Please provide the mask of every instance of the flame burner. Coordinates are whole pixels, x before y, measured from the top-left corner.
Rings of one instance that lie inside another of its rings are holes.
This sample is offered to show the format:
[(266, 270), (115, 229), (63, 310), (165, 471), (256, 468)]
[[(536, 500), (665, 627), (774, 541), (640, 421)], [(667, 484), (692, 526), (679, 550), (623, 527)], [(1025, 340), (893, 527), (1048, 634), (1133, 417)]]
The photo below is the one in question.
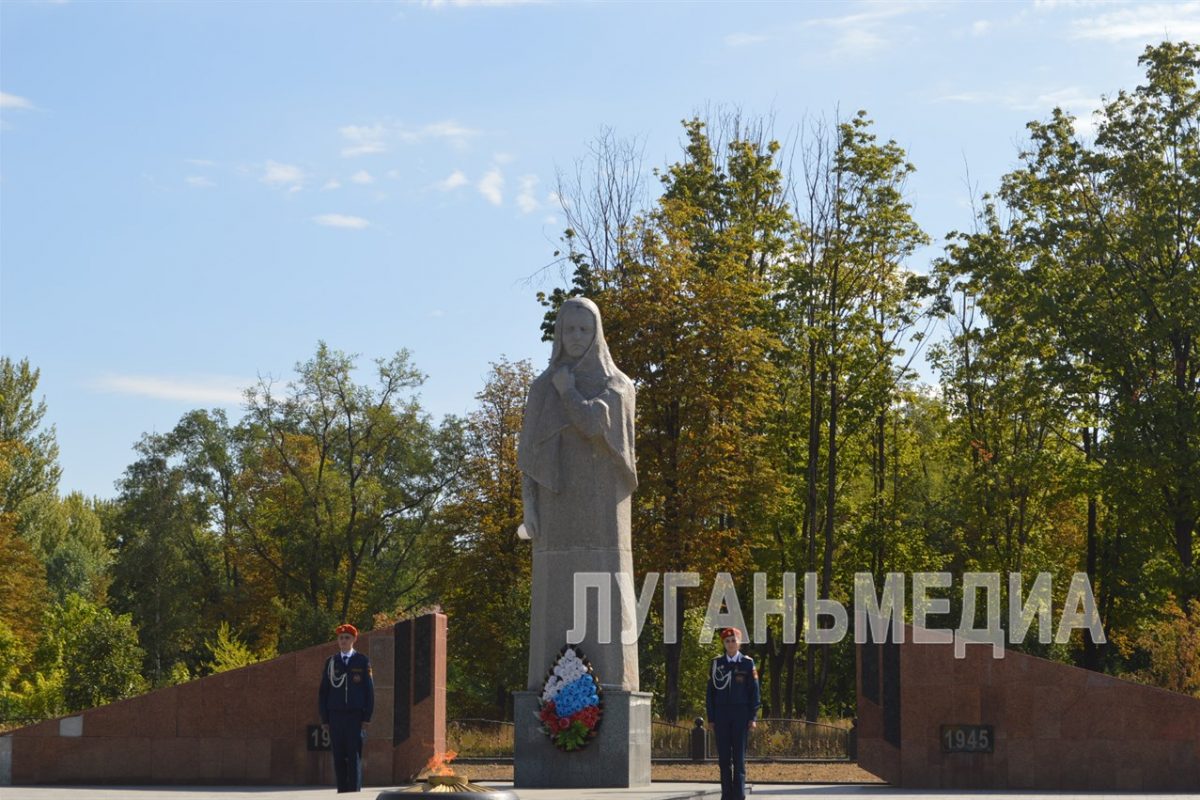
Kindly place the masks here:
[(449, 774), (431, 774), (423, 782), (404, 789), (381, 792), (375, 800), (406, 800), (417, 793), (434, 793), (447, 800), (455, 798), (470, 798), (474, 800), (481, 793), (486, 793), (492, 796), (488, 800), (520, 800), (515, 792), (507, 790), (495, 790), (471, 783), (465, 775)]

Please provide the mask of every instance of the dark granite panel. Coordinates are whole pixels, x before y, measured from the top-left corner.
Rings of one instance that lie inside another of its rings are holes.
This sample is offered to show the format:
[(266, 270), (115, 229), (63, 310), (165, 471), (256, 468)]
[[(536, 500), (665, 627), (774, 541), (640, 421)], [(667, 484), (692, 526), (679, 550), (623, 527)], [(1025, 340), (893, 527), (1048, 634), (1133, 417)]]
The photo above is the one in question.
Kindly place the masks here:
[(432, 672), (433, 662), (433, 615), (425, 615), (415, 620), (413, 651), (413, 688), (412, 703), (416, 704), (429, 697), (432, 690), (433, 676)]
[(863, 698), (875, 704), (880, 704), (879, 644), (869, 641), (862, 645), (859, 651), (862, 658), (862, 686)]
[(881, 645), (882, 651), (882, 690), (883, 738), (887, 742), (899, 748), (901, 737), (901, 690), (900, 645), (890, 640)]
[(412, 645), (414, 624), (410, 619), (396, 624), (394, 631), (394, 666), (393, 745), (398, 745), (407, 740), (410, 734), (411, 710), (411, 695), (413, 680), (413, 660)]

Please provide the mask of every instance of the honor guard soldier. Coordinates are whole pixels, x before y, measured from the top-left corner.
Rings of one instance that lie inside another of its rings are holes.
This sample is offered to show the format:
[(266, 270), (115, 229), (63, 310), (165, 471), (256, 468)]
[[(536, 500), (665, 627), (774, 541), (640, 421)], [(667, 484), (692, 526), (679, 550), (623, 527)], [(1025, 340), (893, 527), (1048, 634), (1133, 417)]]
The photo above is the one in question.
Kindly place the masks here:
[(336, 628), (338, 651), (325, 662), (319, 690), (319, 709), (322, 726), (329, 732), (338, 792), (356, 792), (362, 789), (362, 750), (367, 728), (373, 712), (374, 699), (373, 678), (368, 658), (353, 648), (359, 632), (353, 625), (343, 624)]
[(745, 800), (745, 751), (749, 731), (756, 726), (756, 719), (761, 703), (759, 679), (753, 660), (740, 652), (741, 631), (735, 628), (723, 628), (720, 633), (726, 654), (712, 659), (706, 695), (706, 707), (710, 730), (715, 732), (722, 789), (721, 800)]

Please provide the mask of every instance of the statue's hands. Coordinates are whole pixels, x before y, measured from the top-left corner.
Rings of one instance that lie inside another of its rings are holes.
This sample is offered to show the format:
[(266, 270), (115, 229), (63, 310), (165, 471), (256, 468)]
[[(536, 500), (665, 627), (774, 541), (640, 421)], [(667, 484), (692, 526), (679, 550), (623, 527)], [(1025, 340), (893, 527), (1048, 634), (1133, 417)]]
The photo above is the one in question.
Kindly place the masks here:
[(536, 517), (527, 511), (523, 524), (519, 526), (517, 533), (519, 538), (525, 540), (532, 540), (536, 535)]
[(537, 495), (536, 484), (525, 474), (522, 478), (523, 523), (518, 529), (518, 537), (522, 539), (531, 540), (537, 536), (538, 521), (537, 510)]
[(558, 369), (553, 375), (552, 380), (554, 386), (560, 394), (564, 393), (575, 387), (575, 379), (569, 367), (563, 366)]

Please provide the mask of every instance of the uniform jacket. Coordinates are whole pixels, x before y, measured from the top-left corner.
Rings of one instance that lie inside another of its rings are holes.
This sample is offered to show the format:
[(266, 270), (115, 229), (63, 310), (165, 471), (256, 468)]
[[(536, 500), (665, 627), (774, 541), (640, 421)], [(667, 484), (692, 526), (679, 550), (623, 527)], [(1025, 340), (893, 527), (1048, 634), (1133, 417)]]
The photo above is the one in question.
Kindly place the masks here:
[(709, 721), (721, 721), (750, 720), (756, 718), (761, 705), (760, 684), (753, 660), (743, 653), (740, 661), (732, 662), (723, 654), (711, 660), (706, 695), (706, 711)]
[(320, 717), (323, 723), (329, 723), (329, 712), (347, 710), (362, 711), (364, 721), (370, 721), (374, 705), (374, 691), (372, 674), (368, 658), (361, 653), (356, 652), (351, 655), (348, 665), (344, 666), (340, 653), (330, 656), (323, 666), (319, 694), (319, 705)]

